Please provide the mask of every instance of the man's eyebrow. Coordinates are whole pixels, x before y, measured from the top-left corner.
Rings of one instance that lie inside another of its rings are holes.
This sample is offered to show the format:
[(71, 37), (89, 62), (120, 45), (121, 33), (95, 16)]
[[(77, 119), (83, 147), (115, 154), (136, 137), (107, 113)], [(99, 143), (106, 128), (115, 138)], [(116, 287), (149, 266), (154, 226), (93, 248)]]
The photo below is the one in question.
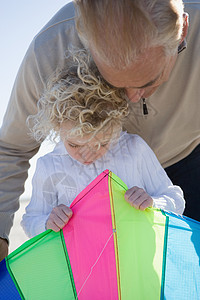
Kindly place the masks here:
[[(140, 89), (145, 88), (154, 84), (161, 75), (163, 72), (163, 70), (156, 78), (150, 81), (142, 86), (138, 87), (134, 86), (135, 87), (131, 86), (121, 87), (118, 86), (117, 88), (124, 89), (132, 88), (136, 89)], [(112, 88), (116, 88), (116, 86), (115, 86), (109, 82), (107, 80), (107, 84), (111, 86)]]
[(144, 85), (139, 87), (135, 87), (139, 89), (145, 88), (152, 85), (156, 82), (160, 75), (160, 73), (155, 79), (150, 81)]
[[(150, 81), (142, 86), (138, 87), (131, 87), (134, 88), (140, 89), (145, 88), (154, 84), (160, 76), (162, 73), (162, 71), (156, 78)], [(130, 87), (125, 87), (128, 88), (132, 88)]]

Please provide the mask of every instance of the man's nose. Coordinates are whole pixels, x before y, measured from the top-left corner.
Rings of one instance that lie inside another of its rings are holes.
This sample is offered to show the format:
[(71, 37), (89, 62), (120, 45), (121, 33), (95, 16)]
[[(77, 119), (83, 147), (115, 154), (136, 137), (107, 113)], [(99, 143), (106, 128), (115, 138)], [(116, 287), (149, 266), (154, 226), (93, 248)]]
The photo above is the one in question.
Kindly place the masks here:
[(126, 91), (126, 93), (130, 101), (135, 103), (139, 101), (143, 96), (145, 92), (145, 89), (139, 89), (131, 88), (127, 88)]

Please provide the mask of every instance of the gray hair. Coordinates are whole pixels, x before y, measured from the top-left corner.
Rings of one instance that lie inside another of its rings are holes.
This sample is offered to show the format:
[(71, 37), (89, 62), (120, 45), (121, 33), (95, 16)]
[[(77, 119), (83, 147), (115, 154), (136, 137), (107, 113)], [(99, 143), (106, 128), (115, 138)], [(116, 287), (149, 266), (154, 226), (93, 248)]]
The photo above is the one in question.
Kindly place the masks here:
[(129, 65), (142, 53), (148, 48), (162, 46), (166, 55), (174, 55), (177, 51), (178, 45), (181, 39), (183, 24), (183, 4), (182, 0), (100, 0), (74, 0), (76, 9), (76, 24), (79, 35), (85, 46), (94, 50), (96, 55), (100, 57), (102, 61), (109, 65), (120, 69)]

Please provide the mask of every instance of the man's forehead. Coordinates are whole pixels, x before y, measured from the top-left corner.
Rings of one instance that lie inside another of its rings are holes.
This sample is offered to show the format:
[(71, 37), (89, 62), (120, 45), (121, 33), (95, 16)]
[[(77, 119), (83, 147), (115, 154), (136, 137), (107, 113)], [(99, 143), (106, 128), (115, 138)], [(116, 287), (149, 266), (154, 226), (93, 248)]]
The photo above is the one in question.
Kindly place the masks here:
[(112, 85), (116, 87), (123, 88), (127, 88), (131, 87), (138, 88), (144, 88), (151, 85), (158, 79), (164, 68), (166, 64), (167, 58), (161, 48), (157, 47), (158, 48), (152, 48), (147, 51), (139, 57), (127, 67), (120, 70), (116, 69), (113, 67), (109, 66), (104, 63), (98, 58), (94, 57), (95, 62), (100, 72), (104, 78), (106, 80)]

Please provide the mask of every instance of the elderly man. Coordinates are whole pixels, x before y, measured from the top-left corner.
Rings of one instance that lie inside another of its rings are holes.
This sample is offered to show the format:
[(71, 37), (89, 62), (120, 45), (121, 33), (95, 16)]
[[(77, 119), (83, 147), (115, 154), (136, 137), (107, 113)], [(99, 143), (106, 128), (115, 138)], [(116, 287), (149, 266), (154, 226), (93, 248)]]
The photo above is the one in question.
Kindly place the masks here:
[[(200, 39), (200, 1), (185, 1), (184, 8), (181, 0), (76, 0), (62, 8), (37, 35), (33, 40), (23, 60), (16, 79), (0, 133), (0, 184), (1, 188), (0, 201), (0, 260), (6, 256), (8, 251), (8, 238), (14, 214), (18, 207), (18, 199), (23, 191), (29, 165), (28, 161), (38, 150), (40, 145), (30, 138), (26, 124), (27, 115), (36, 113), (37, 100), (40, 98), (48, 78), (57, 68), (64, 69), (67, 63), (66, 52), (69, 46), (88, 49), (103, 77), (113, 86), (124, 88), (130, 101), (131, 112), (125, 125), (127, 131), (141, 135), (152, 148), (174, 183), (181, 186), (185, 194), (186, 204), (185, 214), (200, 221), (200, 206), (198, 202), (200, 198), (200, 149), (199, 145), (200, 135), (200, 120), (199, 116), (200, 106), (200, 57), (199, 53)], [(190, 25), (188, 30), (188, 13), (190, 17)]]

